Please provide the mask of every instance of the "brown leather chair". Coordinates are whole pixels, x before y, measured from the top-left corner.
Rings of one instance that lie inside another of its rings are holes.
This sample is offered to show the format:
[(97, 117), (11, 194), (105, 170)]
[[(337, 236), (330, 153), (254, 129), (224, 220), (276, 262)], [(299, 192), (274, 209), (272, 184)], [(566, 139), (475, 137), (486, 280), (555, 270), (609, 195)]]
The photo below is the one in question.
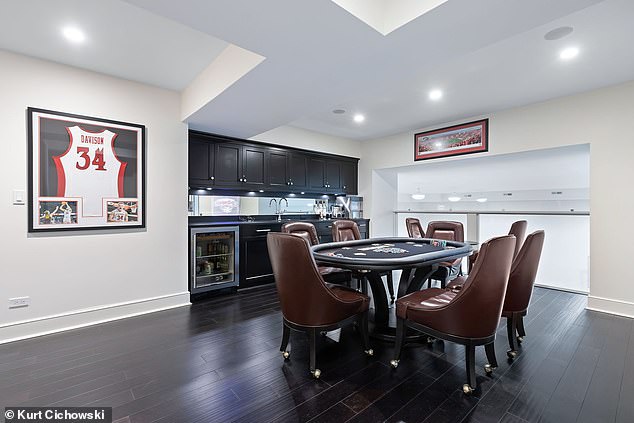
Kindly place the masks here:
[[(513, 223), (508, 233), (510, 235), (514, 235), (516, 238), (516, 245), (514, 253), (514, 260), (523, 245), (523, 243), (526, 235), (527, 221), (521, 220)], [(478, 255), (478, 251), (474, 251), (474, 252), (468, 259), (468, 268), (470, 272), (476, 260)]]
[(545, 235), (544, 230), (539, 230), (529, 235), (523, 245), (512, 265), (505, 299), (502, 311), (502, 316), (507, 318), (507, 333), (510, 350), (506, 352), (509, 358), (514, 358), (517, 353), (518, 346), (526, 335), (523, 322), (523, 318), (527, 313), (528, 306), (530, 301), (542, 251)]
[[(462, 223), (451, 221), (433, 221), (428, 223), (426, 234), (427, 238), (464, 242), (464, 229)], [(459, 275), (462, 259), (461, 257), (452, 261), (440, 263), (438, 270), (431, 275), (429, 285), (431, 288), (431, 280), (439, 280), (442, 289), (449, 281)]]
[[(351, 220), (335, 220), (332, 225), (332, 237), (334, 242), (340, 242), (356, 240), (360, 240), (361, 238), (357, 223)], [(393, 278), (391, 270), (380, 274), (387, 277), (387, 285), (390, 297), (391, 303), (394, 303), (395, 299), (393, 283)], [(362, 274), (357, 274), (361, 284), (363, 292), (367, 292), (367, 288), (365, 286), (365, 276)]]
[(495, 334), (500, 318), (508, 281), (515, 241), (515, 236), (508, 235), (491, 239), (484, 243), (480, 251), (480, 257), (462, 290), (456, 291), (435, 288), (414, 292), (398, 299), (396, 303), (397, 327), (395, 357), (390, 363), (395, 369), (399, 362), (407, 328), (412, 328), (434, 338), (438, 338), (465, 345), (467, 377), (468, 384), (463, 385), (463, 391), (468, 394), (476, 388), (475, 365), (475, 346), (484, 345), (489, 363), (485, 368), (488, 374), (497, 366), (494, 349)]
[[(288, 233), (298, 236), (306, 240), (311, 246), (319, 244), (319, 238), (315, 227), (312, 223), (306, 222), (286, 222), (281, 227), (281, 232)], [(349, 285), (351, 281), (351, 272), (340, 268), (318, 265), (319, 272), (326, 281), (330, 283), (344, 283)]]
[(367, 355), (373, 355), (373, 350), (369, 348), (368, 329), (368, 316), (369, 297), (355, 290), (341, 286), (327, 286), (319, 273), (308, 243), (297, 236), (284, 233), (268, 233), (267, 244), (283, 316), (283, 336), (280, 349), (285, 359), (290, 358), (290, 353), (287, 349), (291, 329), (307, 332), (310, 340), (310, 371), (315, 378), (319, 378), (321, 371), (316, 368), (316, 343), (317, 333), (336, 329), (348, 324), (358, 323), (363, 339), (364, 350)]
[(415, 218), (406, 218), (405, 224), (408, 234), (410, 238), (425, 238), (425, 232), (422, 227), (419, 219)]

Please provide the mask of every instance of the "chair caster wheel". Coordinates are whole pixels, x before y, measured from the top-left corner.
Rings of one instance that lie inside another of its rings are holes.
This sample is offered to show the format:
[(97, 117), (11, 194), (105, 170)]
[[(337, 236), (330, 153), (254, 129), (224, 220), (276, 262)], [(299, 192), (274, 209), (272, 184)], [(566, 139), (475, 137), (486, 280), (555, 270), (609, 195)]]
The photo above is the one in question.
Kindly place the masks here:
[(399, 364), (399, 360), (391, 360), (390, 362), (390, 366), (395, 369), (397, 368)]
[(463, 393), (467, 395), (469, 395), (473, 393), (474, 389), (468, 384), (464, 384), (462, 387)]
[(284, 351), (283, 350), (282, 355), (285, 360), (288, 360), (290, 356), (290, 352), (288, 351)]
[(315, 369), (317, 370), (311, 371), (312, 376), (316, 379), (320, 379), (319, 378), (321, 374), (321, 371), (319, 369)]
[(512, 359), (516, 358), (517, 354), (517, 351), (512, 350), (508, 350), (507, 353), (508, 358)]
[(364, 351), (367, 356), (373, 356), (374, 354), (374, 353), (373, 349), (369, 349)]
[(523, 337), (517, 337), (517, 340), (519, 344), (520, 342), (520, 345), (523, 341)]
[(493, 373), (494, 367), (492, 365), (488, 364), (487, 363), (484, 367), (484, 369), (487, 375), (489, 375)]

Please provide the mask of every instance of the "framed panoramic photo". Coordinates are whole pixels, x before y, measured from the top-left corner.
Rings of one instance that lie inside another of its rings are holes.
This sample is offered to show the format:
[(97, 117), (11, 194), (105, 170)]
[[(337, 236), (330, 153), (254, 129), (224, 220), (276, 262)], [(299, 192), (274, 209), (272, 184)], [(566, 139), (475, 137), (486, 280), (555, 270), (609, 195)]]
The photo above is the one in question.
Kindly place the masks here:
[(425, 132), (415, 134), (414, 139), (414, 160), (417, 161), (441, 157), (445, 157), (489, 151), (488, 150), (488, 119), (484, 119), (476, 121)]
[(117, 228), (145, 227), (145, 126), (136, 124), (33, 108), (28, 108), (29, 194), (29, 209), (28, 228), (30, 232), (107, 229)]

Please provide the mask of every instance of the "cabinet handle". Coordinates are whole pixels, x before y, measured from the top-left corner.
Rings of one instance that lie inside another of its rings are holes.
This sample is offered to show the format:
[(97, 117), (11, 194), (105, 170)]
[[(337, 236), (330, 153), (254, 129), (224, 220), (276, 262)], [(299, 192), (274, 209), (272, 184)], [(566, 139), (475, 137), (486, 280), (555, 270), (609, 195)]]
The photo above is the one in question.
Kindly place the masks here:
[(290, 185), (294, 185), (295, 184), (291, 181)]
[(257, 229), (256, 232), (269, 232), (272, 230), (270, 229)]
[(215, 180), (215, 178), (216, 177), (212, 176), (208, 179), (213, 180)]
[(247, 182), (246, 177), (245, 179), (244, 177), (243, 182)]
[(243, 179), (241, 178), (239, 178), (239, 182), (243, 182)]

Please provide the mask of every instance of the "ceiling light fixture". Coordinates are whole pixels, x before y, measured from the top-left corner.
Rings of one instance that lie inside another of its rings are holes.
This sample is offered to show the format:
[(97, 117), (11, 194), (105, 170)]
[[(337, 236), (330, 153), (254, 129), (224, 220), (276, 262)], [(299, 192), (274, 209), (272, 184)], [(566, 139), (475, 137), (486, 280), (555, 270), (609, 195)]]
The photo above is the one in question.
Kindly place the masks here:
[(579, 48), (575, 47), (568, 47), (560, 52), (560, 56), (559, 54), (560, 59), (565, 60), (569, 60), (575, 58), (579, 53)]
[(65, 38), (70, 41), (76, 43), (80, 43), (84, 41), (85, 40), (85, 36), (84, 34), (79, 28), (75, 27), (69, 27), (71, 26), (63, 28), (62, 32)]
[(476, 201), (480, 203), (483, 203), (487, 201), (487, 198), (483, 197), (481, 198), (477, 198)]
[(460, 201), (461, 198), (458, 196), (449, 196), (448, 199), (450, 202), (456, 202)]
[(353, 118), (354, 122), (358, 123), (362, 123), (365, 119), (365, 116), (361, 114), (355, 114)]
[(429, 92), (429, 99), (434, 100), (434, 101), (438, 100), (443, 97), (443, 93), (442, 91), (438, 89), (434, 89)]

